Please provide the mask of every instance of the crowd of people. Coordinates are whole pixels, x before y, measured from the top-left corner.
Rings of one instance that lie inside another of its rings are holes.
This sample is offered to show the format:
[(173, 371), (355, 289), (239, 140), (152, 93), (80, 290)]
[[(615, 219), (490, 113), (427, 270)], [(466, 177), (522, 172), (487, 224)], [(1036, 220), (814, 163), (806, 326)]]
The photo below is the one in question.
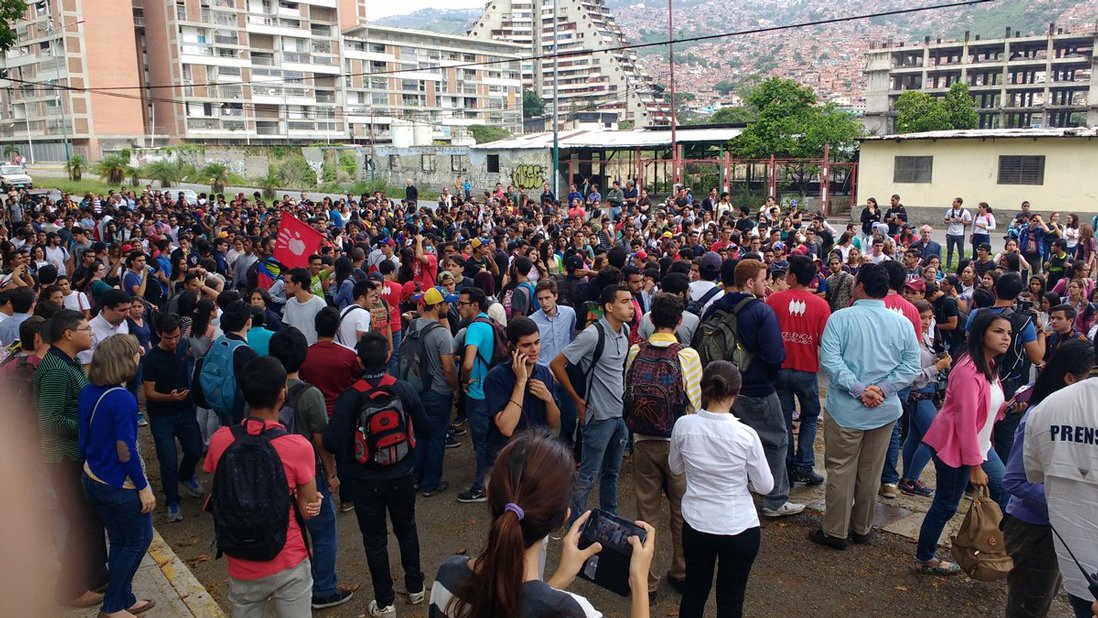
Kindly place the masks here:
[[(57, 600), (123, 617), (145, 612), (156, 600), (136, 598), (130, 583), (152, 536), (152, 515), (161, 496), (168, 523), (199, 516), (199, 506), (184, 508), (181, 490), (213, 514), (218, 552), (226, 555), (233, 616), (303, 616), (353, 599), (337, 574), (337, 512), (355, 512), (373, 585), (368, 616), (397, 615), (386, 534), (391, 524), (411, 604), (429, 602), (431, 616), (598, 616), (588, 599), (565, 590), (602, 546), (582, 542), (590, 506), (617, 515), (623, 461), (629, 452), (637, 523), (648, 534), (628, 537), (631, 616), (647, 616), (663, 578), (681, 597), (680, 616), (702, 617), (715, 579), (717, 616), (741, 616), (752, 562), (766, 548), (753, 493), (765, 518), (795, 517), (806, 507), (789, 499), (792, 485), (825, 485), (826, 513), (809, 540), (836, 550), (873, 542), (875, 501), (907, 494), (930, 501), (912, 564), (918, 573), (948, 577), (961, 568), (938, 553), (939, 536), (968, 493), (985, 490), (1002, 507), (1007, 548), (1015, 564), (1008, 582), (1006, 616), (1045, 616), (1063, 580), (1077, 616), (1092, 616), (1090, 591), (1052, 536), (1053, 523), (1089, 571), (1098, 570), (1096, 478), (1088, 478), (1098, 420), (1090, 383), (1098, 318), (1093, 224), (1032, 213), (1028, 201), (1010, 222), (1003, 251), (993, 256), (990, 235), (1000, 229), (988, 203), (972, 215), (958, 197), (944, 214), (946, 256), (930, 225), (915, 231), (897, 194), (883, 213), (871, 197), (857, 222), (836, 228), (825, 216), (768, 198), (760, 207), (736, 207), (715, 189), (699, 200), (684, 186), (659, 203), (631, 180), (605, 191), (587, 179), (559, 200), (546, 185), (539, 197), (499, 184), (478, 196), (461, 179), (428, 204), (410, 180), (402, 201), (378, 194), (332, 198), (199, 195), (196, 202), (148, 187), (51, 201), (25, 191), (8, 193), (0, 229), (0, 377), (37, 417), (39, 448), (65, 528)], [(474, 558), (455, 556), (425, 575), (420, 556), (416, 501), (446, 498), (488, 505), (492, 517), (483, 551)], [(325, 238), (305, 267), (287, 268), (272, 255), (283, 217), (305, 221)], [(149, 483), (138, 444), (139, 428), (148, 425), (160, 466), (160, 488)], [(457, 472), (444, 456), (469, 438), (476, 469)], [(546, 544), (555, 529), (564, 531), (559, 568), (545, 577)], [(653, 559), (657, 540), (673, 548), (665, 572)], [(1063, 419), (1052, 426), (1043, 419), (1054, 398)], [(820, 375), (826, 376), (826, 422), (821, 420)], [(449, 486), (458, 474), (473, 476), (467, 488)], [(656, 529), (667, 507), (671, 529)], [(934, 464), (934, 488), (921, 477)]]

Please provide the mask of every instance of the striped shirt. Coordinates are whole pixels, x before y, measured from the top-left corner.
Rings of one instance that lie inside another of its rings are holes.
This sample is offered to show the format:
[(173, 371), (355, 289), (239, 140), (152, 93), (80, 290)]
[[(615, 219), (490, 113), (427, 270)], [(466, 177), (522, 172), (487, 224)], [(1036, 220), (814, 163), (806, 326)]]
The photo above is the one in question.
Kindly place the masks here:
[[(702, 368), (697, 351), (691, 347), (683, 346), (678, 353), (682, 374), (683, 384), (687, 397), (687, 413), (692, 414), (701, 408), (701, 393), (700, 382), (702, 374)], [(675, 334), (667, 333), (653, 333), (648, 339), (648, 343), (655, 347), (666, 347), (679, 342)], [(639, 344), (634, 344), (628, 352), (626, 367), (627, 372), (633, 361), (639, 352)], [(670, 442), (670, 438), (664, 438), (653, 436), (642, 436), (638, 434), (633, 439), (660, 439)]]
[(78, 362), (56, 347), (51, 347), (39, 365), (33, 377), (33, 387), (37, 408), (39, 426), (41, 433), (41, 454), (45, 463), (59, 463), (65, 458), (77, 462), (81, 461), (78, 439), (78, 396), (88, 381)]

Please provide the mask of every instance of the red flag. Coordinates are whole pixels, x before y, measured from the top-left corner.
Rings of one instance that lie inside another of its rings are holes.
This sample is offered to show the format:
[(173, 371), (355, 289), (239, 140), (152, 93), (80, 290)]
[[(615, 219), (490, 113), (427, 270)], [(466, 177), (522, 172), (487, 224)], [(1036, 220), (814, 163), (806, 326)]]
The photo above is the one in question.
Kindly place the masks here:
[(288, 269), (308, 266), (308, 257), (316, 252), (324, 238), (322, 234), (288, 213), (283, 211), (277, 236), (273, 257)]

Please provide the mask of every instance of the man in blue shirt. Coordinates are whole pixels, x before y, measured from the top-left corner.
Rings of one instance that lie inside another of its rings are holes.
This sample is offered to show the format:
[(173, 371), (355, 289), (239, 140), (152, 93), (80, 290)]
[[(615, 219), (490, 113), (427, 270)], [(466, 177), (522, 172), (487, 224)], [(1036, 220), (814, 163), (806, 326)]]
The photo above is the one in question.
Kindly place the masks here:
[(861, 267), (856, 280), (852, 307), (832, 314), (825, 328), (820, 345), (821, 367), (829, 379), (826, 407), (831, 421), (825, 427), (826, 510), (822, 527), (809, 533), (810, 541), (837, 549), (846, 549), (848, 533), (855, 543), (866, 543), (872, 527), (879, 484), (895, 421), (901, 417), (902, 407), (897, 392), (911, 385), (920, 370), (920, 346), (906, 318), (888, 309), (883, 300), (889, 291), (890, 278), (884, 266), (867, 264)]
[[(576, 324), (576, 313), (572, 307), (558, 304), (558, 292), (556, 282), (550, 279), (540, 280), (535, 289), (535, 295), (540, 305), (540, 309), (529, 317), (537, 325), (540, 335), (540, 354), (536, 360), (538, 365), (548, 368), (550, 362), (575, 338)], [(560, 438), (567, 443), (572, 444), (576, 423), (576, 411), (570, 398), (565, 397), (561, 402)]]
[(490, 362), (494, 355), (495, 334), (491, 318), (485, 312), (489, 303), (485, 294), (480, 288), (467, 288), (461, 292), (457, 307), (462, 319), (469, 322), (465, 332), (464, 347), (459, 353), (462, 357), (461, 372), (466, 398), (466, 413), (475, 454), (476, 472), (474, 481), (469, 490), (459, 493), (458, 501), (463, 503), (482, 502), (486, 501), (483, 485), (483, 481), (488, 465), (486, 443), (490, 420), (484, 389), (484, 381), (488, 373)]

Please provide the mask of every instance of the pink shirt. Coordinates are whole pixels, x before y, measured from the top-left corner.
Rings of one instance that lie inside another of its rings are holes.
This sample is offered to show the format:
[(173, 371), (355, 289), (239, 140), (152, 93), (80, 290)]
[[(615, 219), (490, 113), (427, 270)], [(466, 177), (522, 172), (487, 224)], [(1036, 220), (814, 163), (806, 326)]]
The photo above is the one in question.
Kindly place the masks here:
[(951, 370), (945, 398), (942, 406), (924, 437), (923, 442), (935, 450), (938, 457), (945, 464), (954, 467), (982, 465), (986, 454), (979, 444), (979, 430), (985, 426), (989, 414), (995, 413), (997, 419), (1002, 418), (1005, 407), (991, 412), (991, 383), (976, 367), (971, 358), (966, 355)]
[(912, 303), (896, 292), (890, 291), (888, 295), (883, 299), (886, 307), (891, 310), (900, 313), (912, 323), (917, 342), (922, 340), (921, 331), (921, 320), (919, 312)]

